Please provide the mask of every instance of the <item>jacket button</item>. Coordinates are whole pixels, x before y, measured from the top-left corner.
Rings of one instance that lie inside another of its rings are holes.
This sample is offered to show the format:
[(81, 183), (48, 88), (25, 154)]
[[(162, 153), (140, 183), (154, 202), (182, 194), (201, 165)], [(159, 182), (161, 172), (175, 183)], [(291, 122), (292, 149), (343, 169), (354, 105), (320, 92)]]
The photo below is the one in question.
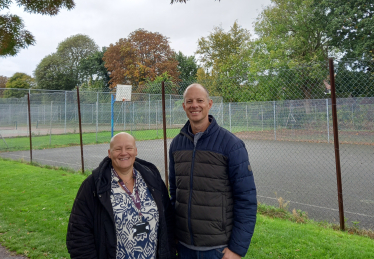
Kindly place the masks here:
[(98, 196), (101, 198), (101, 195)]

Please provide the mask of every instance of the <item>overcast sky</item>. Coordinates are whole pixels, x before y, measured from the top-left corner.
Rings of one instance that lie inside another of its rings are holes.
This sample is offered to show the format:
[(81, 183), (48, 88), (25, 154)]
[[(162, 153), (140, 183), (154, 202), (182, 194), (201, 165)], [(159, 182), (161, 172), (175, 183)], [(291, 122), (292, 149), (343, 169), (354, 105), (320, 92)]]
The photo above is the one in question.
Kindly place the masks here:
[(32, 33), (37, 41), (35, 45), (23, 50), (15, 57), (0, 58), (0, 75), (10, 77), (16, 72), (22, 72), (33, 76), (33, 72), (40, 61), (47, 55), (56, 51), (57, 45), (68, 37), (78, 34), (84, 34), (89, 36), (101, 47), (116, 43), (121, 38), (125, 38), (132, 32), (140, 28), (153, 32), (158, 32), (169, 38), (172, 49), (176, 51), (181, 51), (186, 55), (193, 55), (197, 47), (197, 42), (199, 38), (208, 36), (215, 26), (222, 26), (227, 32), (236, 20), (242, 27), (249, 29), (254, 38), (253, 23), (264, 7), (270, 5), (270, 0), (223, 0), (219, 1), (209, 0), (190, 0), (185, 4), (177, 3), (170, 6), (170, 0), (75, 0), (76, 6), (73, 10), (68, 11), (64, 9), (56, 16), (44, 16), (37, 14), (29, 14), (22, 11), (24, 10), (14, 5), (8, 13), (17, 14), (23, 18), (26, 29)]

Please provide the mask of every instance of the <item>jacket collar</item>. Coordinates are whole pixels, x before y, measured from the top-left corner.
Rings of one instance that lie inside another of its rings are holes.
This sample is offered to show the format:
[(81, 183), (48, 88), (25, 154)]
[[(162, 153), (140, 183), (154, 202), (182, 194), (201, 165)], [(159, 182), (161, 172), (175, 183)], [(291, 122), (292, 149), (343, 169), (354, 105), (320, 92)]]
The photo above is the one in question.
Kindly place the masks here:
[[(96, 190), (98, 194), (103, 192), (110, 191), (111, 185), (111, 175), (112, 161), (108, 156), (103, 159), (98, 168), (95, 169), (92, 173), (96, 187)], [(156, 166), (142, 159), (136, 158), (134, 163), (134, 167), (142, 176), (148, 187), (159, 190), (161, 189), (157, 180), (157, 176), (158, 170)]]
[[(209, 121), (210, 121), (210, 125), (208, 127), (204, 132), (202, 137), (201, 138), (208, 136), (216, 131), (219, 127), (215, 119), (212, 115), (208, 115)], [(184, 126), (181, 130), (180, 133), (186, 136), (189, 136), (192, 141), (193, 141), (193, 133), (192, 133), (190, 121), (188, 120)]]

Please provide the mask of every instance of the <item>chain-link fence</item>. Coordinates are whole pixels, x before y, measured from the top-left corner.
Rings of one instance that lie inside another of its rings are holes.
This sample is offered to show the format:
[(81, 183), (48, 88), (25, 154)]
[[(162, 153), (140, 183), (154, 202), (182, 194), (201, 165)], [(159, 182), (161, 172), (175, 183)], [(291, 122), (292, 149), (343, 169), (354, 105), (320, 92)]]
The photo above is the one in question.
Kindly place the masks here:
[[(290, 68), (274, 68), (252, 72), (244, 77), (226, 77), (222, 74), (198, 78), (198, 82), (206, 86), (213, 97), (213, 106), (210, 112), (220, 125), (231, 131), (245, 142), (254, 173), (260, 202), (278, 206), (278, 197), (290, 202), (288, 207), (306, 211), (312, 219), (339, 222), (337, 183), (330, 76), (328, 63), (322, 62)], [(335, 63), (334, 78), (337, 98), (336, 102), (344, 209), (347, 224), (355, 224), (361, 227), (374, 229), (374, 161), (374, 85), (373, 62), (352, 61)], [(30, 93), (30, 108), (33, 160), (42, 163), (81, 169), (79, 142), (79, 119), (76, 91), (53, 91), (5, 89), (0, 95), (0, 156), (7, 157), (29, 159), (28, 116), (27, 94)], [(154, 84), (140, 88), (143, 93), (133, 93), (130, 101), (111, 103), (111, 92), (90, 92), (80, 91), (80, 104), (84, 149), (84, 163), (86, 169), (95, 168), (107, 153), (111, 132), (127, 131), (137, 138), (138, 156), (156, 164), (162, 173), (165, 169), (163, 156), (162, 105), (161, 84)], [(165, 97), (165, 112), (168, 142), (176, 135), (187, 119), (182, 107), (183, 99), (181, 95), (189, 83), (176, 83), (168, 82)]]

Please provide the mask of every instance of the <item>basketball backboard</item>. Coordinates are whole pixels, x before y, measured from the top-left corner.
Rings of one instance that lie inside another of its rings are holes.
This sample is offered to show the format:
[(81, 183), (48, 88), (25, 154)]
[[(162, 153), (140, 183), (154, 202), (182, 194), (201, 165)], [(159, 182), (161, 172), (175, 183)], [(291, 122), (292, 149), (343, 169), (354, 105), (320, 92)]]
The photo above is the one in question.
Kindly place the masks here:
[(131, 101), (132, 86), (130, 85), (123, 85), (117, 84), (116, 91), (116, 97), (115, 101)]

